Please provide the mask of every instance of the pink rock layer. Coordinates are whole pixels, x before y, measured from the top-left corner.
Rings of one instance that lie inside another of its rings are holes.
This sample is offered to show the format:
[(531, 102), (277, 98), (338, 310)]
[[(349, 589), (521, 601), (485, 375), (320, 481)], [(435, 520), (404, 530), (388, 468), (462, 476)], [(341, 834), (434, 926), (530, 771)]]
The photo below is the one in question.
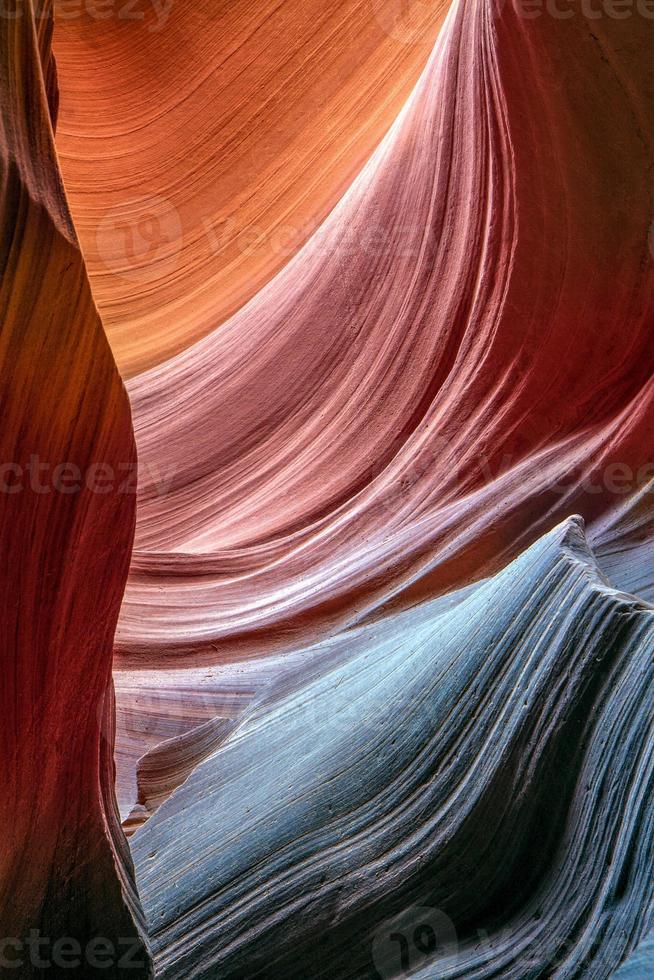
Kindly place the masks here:
[(651, 25), (642, 17), (588, 21), (584, 16), (524, 18), (519, 2), (456, 2), (415, 92), (382, 144), (319, 231), (275, 279), (217, 331), (179, 355), (129, 382), (141, 465), (135, 553), (117, 636), (119, 665), (148, 667), (208, 663), (290, 649), (392, 608), (403, 607), (489, 575), (564, 516), (578, 511), (586, 518), (590, 540), (620, 551), (622, 536), (651, 528), (651, 428), (653, 359), (654, 265), (649, 245), (654, 155), (654, 81), (650, 68)]

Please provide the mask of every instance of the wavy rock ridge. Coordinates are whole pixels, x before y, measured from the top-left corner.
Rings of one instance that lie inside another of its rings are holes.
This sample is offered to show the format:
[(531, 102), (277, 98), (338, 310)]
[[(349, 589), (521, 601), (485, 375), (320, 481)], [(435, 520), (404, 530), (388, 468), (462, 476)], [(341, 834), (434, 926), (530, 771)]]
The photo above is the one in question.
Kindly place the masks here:
[[(577, 522), (569, 520), (453, 609), (425, 619), (413, 612), (366, 629), (363, 648), (341, 665), (249, 719), (157, 812), (134, 839), (134, 853), (160, 977), (300, 977), (361, 978), (395, 975), (387, 932), (408, 907), (426, 907), (454, 923), (457, 951), (424, 965), (420, 977), (608, 976), (641, 935), (652, 896), (654, 610), (610, 587), (599, 573)], [(490, 937), (482, 950), (479, 935)]]
[[(494, 573), (570, 512), (581, 512), (600, 551), (629, 552), (634, 529), (641, 539), (652, 534), (651, 414), (652, 410), (654, 270), (647, 238), (653, 207), (654, 88), (649, 61), (651, 24), (641, 18), (598, 21), (592, 33), (585, 18), (524, 20), (517, 4), (485, 2), (454, 4), (420, 83), (386, 139), (316, 235), (268, 286), (208, 338), (130, 382), (141, 471), (135, 552), (117, 637), (119, 666), (149, 668), (206, 664), (299, 647), (386, 610), (410, 605)], [(628, 553), (613, 569), (617, 583), (632, 584)], [(641, 562), (641, 587), (652, 588), (652, 578)], [(625, 467), (628, 480), (613, 488)]]
[[(64, 78), (58, 146), (73, 216), (66, 205), (53, 131), (59, 103), (49, 9), (21, 3), (0, 19), (0, 557), (0, 762), (0, 940), (22, 976), (41, 975), (30, 945), (32, 932), (77, 944), (79, 976), (153, 976), (146, 931), (160, 980), (271, 978), (584, 980), (647, 975), (651, 963), (653, 703), (652, 440), (654, 273), (654, 81), (650, 16), (588, 16), (586, 4), (526, 17), (522, 0), (457, 0), (416, 5), (409, 38), (394, 0), (161, 3), (136, 25), (124, 16), (62, 18), (56, 43)], [(138, 507), (123, 474), (136, 472), (130, 409), (95, 303), (129, 382), (139, 459)], [(87, 946), (100, 936), (114, 950), (111, 963), (96, 964)], [(86, 481), (98, 464), (117, 478), (101, 490)], [(116, 806), (116, 793), (132, 844), (141, 899)], [(130, 943), (130, 965), (118, 961), (121, 943)], [(287, 221), (296, 233), (275, 249)], [(72, 975), (57, 961), (48, 975)]]

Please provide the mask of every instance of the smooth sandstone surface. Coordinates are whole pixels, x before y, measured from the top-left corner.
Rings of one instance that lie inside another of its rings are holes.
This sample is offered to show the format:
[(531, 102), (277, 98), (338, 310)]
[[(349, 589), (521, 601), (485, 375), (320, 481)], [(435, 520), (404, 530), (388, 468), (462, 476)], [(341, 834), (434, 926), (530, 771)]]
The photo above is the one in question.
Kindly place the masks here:
[(3, 492), (0, 501), (1, 760), (0, 936), (23, 936), (36, 924), (53, 935), (131, 937), (142, 960), (137, 973), (114, 964), (107, 977), (150, 976), (149, 942), (158, 978), (401, 978), (589, 980), (648, 976), (652, 930), (653, 566), (654, 81), (651, 20), (641, 15), (589, 17), (583, 4), (527, 17), (521, 0), (236, 2), (114, 4), (102, 18), (88, 1), (74, 17), (58, 8), (52, 60), (50, 8), (0, 20), (0, 376), (2, 476), (10, 481), (31, 472), (33, 458), (86, 472), (99, 462), (132, 476), (103, 492)]
[[(28, 4), (13, 17), (0, 17), (0, 372), (2, 495), (0, 510), (0, 931), (3, 975), (42, 976), (38, 963), (49, 962), (48, 976), (124, 977), (116, 958), (101, 970), (88, 961), (60, 970), (51, 960), (54, 944), (63, 940), (83, 948), (102, 936), (117, 949), (122, 941), (131, 948), (134, 978), (152, 977), (142, 914), (134, 882), (132, 861), (119, 822), (114, 792), (112, 657), (113, 638), (131, 553), (135, 504), (133, 495), (94, 494), (83, 479), (98, 462), (117, 468), (134, 460), (135, 448), (128, 401), (97, 313), (63, 191), (53, 141), (57, 99), (55, 70), (50, 51), (51, 21), (44, 14), (37, 20)], [(47, 947), (42, 956), (27, 955), (27, 942), (36, 935)]]
[(121, 371), (128, 376), (158, 363), (219, 326), (284, 266), (331, 210), (398, 114), (424, 65), (448, 5), (446, 0), (405, 4), (392, 0), (257, 0), (207, 0), (117, 1), (98, 17), (93, 0), (79, 5), (86, 16), (69, 16), (63, 3), (55, 43), (62, 93), (57, 143), (66, 187), (96, 298)]

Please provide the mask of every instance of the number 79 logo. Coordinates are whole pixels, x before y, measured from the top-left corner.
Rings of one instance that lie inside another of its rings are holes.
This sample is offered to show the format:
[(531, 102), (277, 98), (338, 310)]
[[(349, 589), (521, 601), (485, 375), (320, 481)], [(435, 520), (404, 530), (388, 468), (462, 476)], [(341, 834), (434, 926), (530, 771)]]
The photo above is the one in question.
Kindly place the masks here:
[(376, 931), (372, 951), (374, 965), (382, 980), (409, 977), (431, 964), (436, 968), (430, 975), (434, 980), (438, 979), (437, 960), (457, 958), (458, 948), (456, 929), (451, 919), (440, 910), (421, 906), (413, 906), (402, 913), (382, 923)]

